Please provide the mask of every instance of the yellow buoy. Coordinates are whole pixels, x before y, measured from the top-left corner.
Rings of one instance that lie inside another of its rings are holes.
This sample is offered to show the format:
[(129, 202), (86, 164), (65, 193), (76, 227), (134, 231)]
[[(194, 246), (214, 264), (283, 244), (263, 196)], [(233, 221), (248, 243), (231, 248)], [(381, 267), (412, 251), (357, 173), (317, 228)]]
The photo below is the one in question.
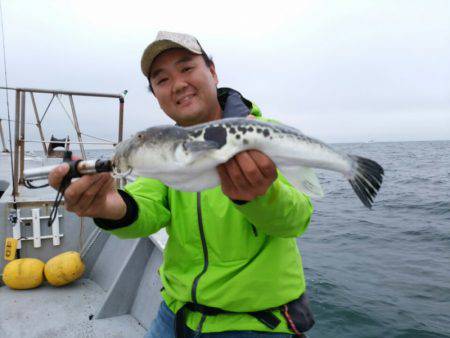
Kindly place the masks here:
[(44, 273), (47, 280), (51, 285), (56, 286), (60, 286), (68, 284), (74, 281), (82, 276), (84, 272), (85, 268), (84, 264), (82, 261), (79, 253), (74, 251), (69, 251), (56, 256), (52, 258), (45, 264)]
[(33, 258), (24, 258), (20, 259), (17, 259), (10, 262), (4, 267), (3, 274), (3, 280), (6, 285), (13, 289), (28, 289), (35, 288), (42, 284), (43, 280), (43, 276), (44, 264), (41, 260)]
[(16, 257), (16, 252), (18, 244), (18, 240), (14, 238), (6, 238), (5, 240), (5, 244), (4, 259), (8, 261), (11, 261), (15, 259)]

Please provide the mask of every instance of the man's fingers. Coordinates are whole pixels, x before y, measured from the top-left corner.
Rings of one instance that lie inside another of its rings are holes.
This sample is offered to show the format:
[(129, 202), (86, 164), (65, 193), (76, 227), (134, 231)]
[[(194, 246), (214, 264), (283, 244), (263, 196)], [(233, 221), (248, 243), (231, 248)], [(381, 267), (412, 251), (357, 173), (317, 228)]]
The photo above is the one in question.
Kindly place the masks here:
[(229, 177), (225, 164), (222, 164), (217, 167), (218, 172), (221, 182), (222, 191), (223, 191), (225, 195), (229, 195), (233, 194), (236, 190), (236, 188), (233, 183), (232, 179)]
[(77, 204), (76, 209), (75, 211), (84, 212), (89, 208), (93, 201), (97, 198), (100, 191), (104, 186), (106, 181), (107, 181), (107, 177), (103, 176), (100, 176), (98, 180), (94, 183), (84, 192), (79, 201)]
[(243, 190), (248, 189), (251, 185), (244, 174), (235, 158), (232, 158), (224, 164), (227, 171), (228, 175), (231, 179), (231, 180), (238, 190)]
[(264, 154), (258, 151), (251, 150), (239, 153), (225, 163), (218, 166), (218, 172), (221, 180), (223, 193), (232, 199), (247, 200), (251, 200), (264, 194), (276, 178), (276, 167), (273, 161)]
[(51, 171), (48, 177), (49, 184), (55, 189), (59, 189), (62, 180), (69, 170), (69, 165), (65, 163), (63, 163)]
[(101, 176), (99, 175), (86, 175), (71, 183), (66, 190), (64, 194), (66, 208), (71, 211), (79, 201), (84, 192), (88, 190), (94, 183), (98, 181)]
[(241, 152), (235, 156), (236, 160), (242, 171), (247, 180), (252, 186), (257, 187), (264, 183), (265, 178), (258, 167), (257, 162), (250, 156), (248, 152)]
[(102, 197), (104, 196), (115, 187), (115, 181), (113, 177), (112, 177), (110, 173), (103, 173), (99, 175), (103, 175), (106, 177), (105, 182), (102, 187), (100, 191), (98, 192), (97, 197)]
[(248, 153), (255, 163), (257, 163), (259, 169), (262, 174), (267, 178), (273, 179), (277, 177), (276, 167), (274, 163), (268, 156), (261, 152), (256, 150), (250, 150), (246, 153)]

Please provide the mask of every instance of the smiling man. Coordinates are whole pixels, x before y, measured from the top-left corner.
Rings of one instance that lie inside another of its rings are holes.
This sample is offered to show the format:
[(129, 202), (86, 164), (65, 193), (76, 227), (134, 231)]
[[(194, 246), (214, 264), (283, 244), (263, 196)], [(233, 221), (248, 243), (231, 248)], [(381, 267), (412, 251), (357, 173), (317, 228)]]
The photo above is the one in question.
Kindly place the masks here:
[[(66, 208), (82, 216), (94, 217), (98, 226), (121, 238), (146, 237), (165, 227), (169, 236), (160, 272), (163, 289), (160, 309), (146, 337), (290, 337), (295, 334), (300, 335), (314, 324), (305, 293), (305, 281), (300, 254), (295, 239), (306, 230), (313, 209), (308, 197), (291, 186), (278, 171), (271, 160), (260, 151), (244, 151), (217, 168), (222, 185), (199, 193), (190, 193), (175, 190), (154, 179), (139, 178), (121, 190), (115, 189), (112, 178), (106, 174), (85, 176), (70, 185), (65, 192)], [(188, 126), (222, 118), (239, 117), (262, 119), (259, 108), (233, 89), (217, 87), (219, 81), (214, 64), (194, 37), (186, 34), (160, 32), (155, 40), (145, 49), (141, 61), (142, 71), (148, 80), (150, 89), (158, 101), (162, 110), (180, 126)], [(50, 174), (50, 182), (56, 189), (67, 170), (67, 165), (62, 165)]]
[[(201, 57), (192, 53), (185, 49), (174, 48), (159, 55), (151, 64), (151, 71), (149, 75), (150, 86), (162, 109), (172, 119), (182, 126), (187, 126), (221, 118), (221, 108), (218, 101), (216, 88), (218, 81), (214, 66), (211, 61), (206, 61)], [(146, 67), (150, 60), (144, 60), (143, 67)]]

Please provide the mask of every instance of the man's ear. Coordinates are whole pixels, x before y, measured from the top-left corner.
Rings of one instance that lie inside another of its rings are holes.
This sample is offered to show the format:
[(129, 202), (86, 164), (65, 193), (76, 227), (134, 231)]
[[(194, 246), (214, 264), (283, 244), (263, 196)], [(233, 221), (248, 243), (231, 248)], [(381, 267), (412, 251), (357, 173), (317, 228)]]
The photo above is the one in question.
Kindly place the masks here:
[(209, 69), (213, 77), (215, 84), (217, 85), (219, 81), (218, 82), (218, 77), (216, 72), (214, 63), (212, 61), (210, 65), (209, 64)]

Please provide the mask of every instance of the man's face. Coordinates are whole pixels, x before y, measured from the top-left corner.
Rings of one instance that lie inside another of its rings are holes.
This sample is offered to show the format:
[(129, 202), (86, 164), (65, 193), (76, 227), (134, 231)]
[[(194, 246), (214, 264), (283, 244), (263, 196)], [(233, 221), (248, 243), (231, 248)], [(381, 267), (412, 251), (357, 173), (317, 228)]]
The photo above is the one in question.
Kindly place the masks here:
[(220, 118), (221, 110), (217, 98), (217, 87), (218, 79), (215, 70), (214, 65), (207, 66), (201, 55), (197, 55), (181, 48), (179, 49), (171, 49), (162, 53), (153, 61), (150, 74), (150, 79), (154, 94), (158, 101), (160, 106), (164, 112), (181, 126), (187, 126), (205, 122)]

